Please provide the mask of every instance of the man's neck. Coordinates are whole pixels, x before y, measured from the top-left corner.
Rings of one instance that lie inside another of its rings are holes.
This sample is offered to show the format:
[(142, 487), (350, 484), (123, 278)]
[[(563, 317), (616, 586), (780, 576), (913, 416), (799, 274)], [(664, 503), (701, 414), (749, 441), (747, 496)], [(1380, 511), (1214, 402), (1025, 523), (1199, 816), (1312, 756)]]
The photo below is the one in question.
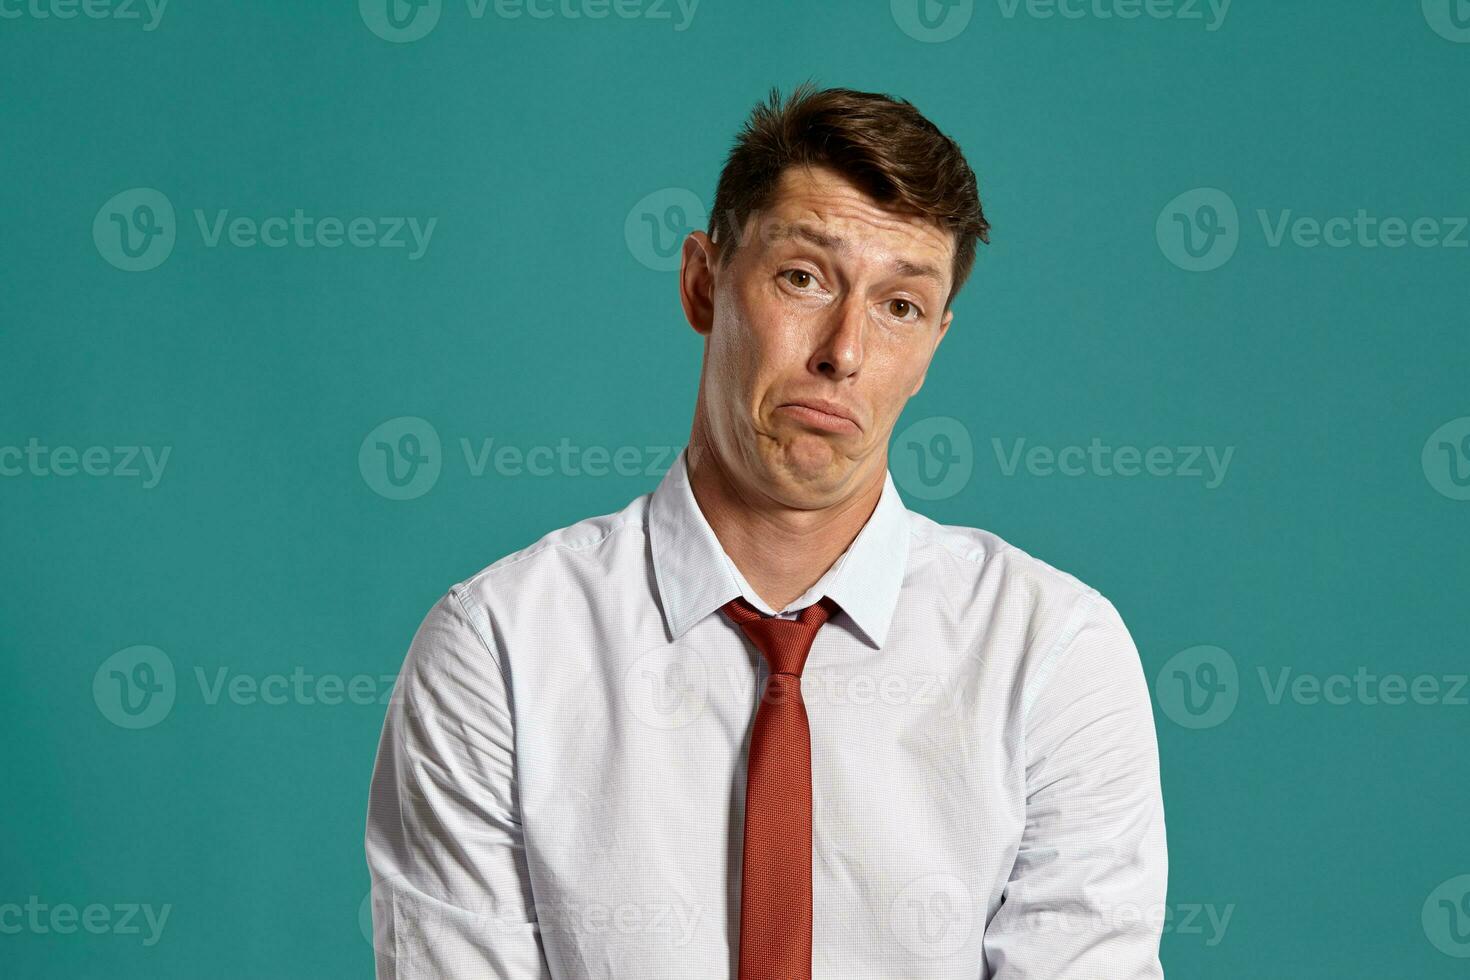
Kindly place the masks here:
[(776, 612), (803, 594), (825, 574), (849, 546), (874, 512), (884, 487), (884, 470), (859, 492), (829, 507), (807, 510), (789, 507), (756, 489), (741, 487), (733, 480), (716, 452), (695, 436), (686, 452), (686, 464), (694, 499), (723, 548), (756, 593)]

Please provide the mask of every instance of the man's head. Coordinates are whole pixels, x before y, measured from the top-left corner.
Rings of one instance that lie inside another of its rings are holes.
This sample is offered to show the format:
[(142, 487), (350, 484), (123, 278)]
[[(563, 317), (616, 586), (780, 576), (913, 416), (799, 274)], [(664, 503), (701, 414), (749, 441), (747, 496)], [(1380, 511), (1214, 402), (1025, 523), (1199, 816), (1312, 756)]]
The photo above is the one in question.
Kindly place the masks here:
[(799, 510), (827, 507), (881, 482), (890, 434), (908, 398), (918, 391), (937, 346), (953, 320), (950, 305), (973, 266), (977, 242), (989, 239), (973, 173), (956, 145), (907, 102), (877, 94), (802, 86), (783, 104), (777, 91), (753, 112), (722, 170), (708, 231), (691, 232), (682, 247), (681, 298), (690, 324), (707, 339), (691, 450), (713, 452), (727, 476), (744, 491), (762, 493)]

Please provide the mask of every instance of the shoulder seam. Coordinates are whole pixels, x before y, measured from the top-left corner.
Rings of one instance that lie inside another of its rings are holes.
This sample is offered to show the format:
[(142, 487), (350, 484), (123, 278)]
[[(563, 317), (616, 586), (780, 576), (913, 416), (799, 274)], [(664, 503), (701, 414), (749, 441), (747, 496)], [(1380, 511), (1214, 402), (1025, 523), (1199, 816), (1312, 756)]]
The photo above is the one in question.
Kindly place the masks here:
[[(911, 522), (909, 529), (910, 539), (915, 539), (927, 544), (933, 544), (952, 556), (976, 565), (983, 565), (986, 558), (993, 553), (982, 545), (970, 551), (959, 551), (952, 547), (946, 542), (941, 540), (935, 535), (927, 533), (915, 523)], [(954, 525), (941, 525), (926, 517), (928, 521), (936, 527), (951, 527)]]
[(522, 550), (520, 554), (513, 553), (490, 564), (456, 586), (471, 587), (480, 579), (494, 572), (511, 567), (554, 548), (578, 551), (593, 547), (601, 543), (618, 531), (628, 527), (647, 527), (647, 519), (646, 515), (640, 519), (624, 519), (610, 526), (600, 535), (594, 539), (575, 542), (547, 541), (538, 547), (534, 544)]
[(1031, 708), (1059, 664), (1070, 650), (1072, 642), (1079, 631), (1086, 615), (1096, 609), (1101, 595), (1096, 590), (1088, 586), (1082, 596), (1083, 601), (1076, 603), (1064, 629), (1050, 648), (1031, 681), (1022, 701), (1022, 732), (1025, 732)]
[(498, 655), (494, 646), (490, 643), (466, 604), (459, 585), (455, 585), (449, 590), (449, 594), (459, 607), (469, 625), (500, 673), (503, 685), (508, 689), (509, 681), (502, 660)]
[(1024, 562), (1028, 571), (1036, 575), (1042, 575), (1059, 582), (1080, 598), (1099, 595), (1097, 589), (1068, 572), (1008, 542), (1003, 541), (1004, 547), (1000, 553), (1013, 553)]

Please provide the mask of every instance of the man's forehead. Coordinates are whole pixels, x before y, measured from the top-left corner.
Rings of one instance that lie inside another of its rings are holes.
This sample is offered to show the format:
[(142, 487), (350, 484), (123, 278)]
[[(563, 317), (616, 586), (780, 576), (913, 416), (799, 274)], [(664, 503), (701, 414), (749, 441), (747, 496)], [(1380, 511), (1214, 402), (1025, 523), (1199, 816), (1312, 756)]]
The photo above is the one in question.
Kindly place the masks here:
[(849, 251), (880, 240), (906, 252), (921, 250), (927, 259), (952, 258), (955, 237), (928, 217), (881, 205), (838, 173), (822, 167), (792, 167), (784, 171), (769, 206), (754, 216), (757, 236), (763, 244), (774, 245), (795, 240), (837, 252)]

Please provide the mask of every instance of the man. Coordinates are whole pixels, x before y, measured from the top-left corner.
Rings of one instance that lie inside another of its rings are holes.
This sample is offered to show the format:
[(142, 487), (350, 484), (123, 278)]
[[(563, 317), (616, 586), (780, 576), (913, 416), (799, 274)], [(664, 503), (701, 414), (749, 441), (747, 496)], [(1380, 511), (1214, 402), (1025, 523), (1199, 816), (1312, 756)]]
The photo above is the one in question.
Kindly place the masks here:
[(455, 586), (429, 611), (408, 652), (377, 752), (366, 838), (379, 977), (739, 980), (1148, 980), (1156, 977), (1166, 878), (1165, 832), (1151, 706), (1138, 655), (1117, 610), (1096, 591), (981, 529), (940, 525), (905, 508), (887, 471), (887, 440), (952, 322), (951, 304), (988, 232), (972, 173), (958, 147), (906, 102), (871, 93), (804, 87), (756, 108), (723, 168), (709, 230), (684, 241), (679, 292), (686, 317), (705, 345), (690, 441), (656, 489), (616, 512), (559, 529)]

